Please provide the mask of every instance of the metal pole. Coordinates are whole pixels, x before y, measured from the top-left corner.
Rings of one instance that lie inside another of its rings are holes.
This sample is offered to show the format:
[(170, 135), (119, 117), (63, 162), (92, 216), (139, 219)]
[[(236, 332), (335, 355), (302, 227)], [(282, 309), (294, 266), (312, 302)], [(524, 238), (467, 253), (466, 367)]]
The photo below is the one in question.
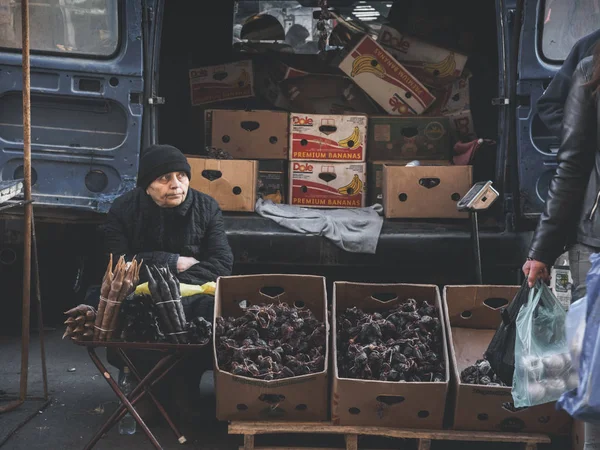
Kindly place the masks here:
[(30, 99), (30, 51), (29, 28), (29, 0), (21, 0), (22, 30), (22, 66), (23, 84), (22, 88), (23, 102), (23, 140), (24, 174), (24, 198), (27, 203), (25, 207), (23, 237), (24, 235), (23, 276), (22, 327), (22, 343), (20, 393), (20, 400), (24, 402), (27, 393), (30, 332), (30, 301), (31, 279), (32, 210), (31, 197), (31, 122)]
[(39, 338), (43, 381), (44, 399), (48, 400), (49, 396), (48, 391), (48, 386), (46, 360), (44, 336), (43, 314), (41, 296), (41, 292), (39, 270), (39, 262), (37, 248), (37, 240), (36, 235), (34, 214), (32, 210), (31, 214), (32, 222), (32, 248), (33, 274), (36, 292), (35, 292), (38, 320)]
[(478, 222), (478, 216), (476, 211), (471, 211), (470, 215), (472, 227), (473, 252), (475, 266), (476, 278), (476, 283), (480, 285), (483, 284), (482, 275), (480, 244)]

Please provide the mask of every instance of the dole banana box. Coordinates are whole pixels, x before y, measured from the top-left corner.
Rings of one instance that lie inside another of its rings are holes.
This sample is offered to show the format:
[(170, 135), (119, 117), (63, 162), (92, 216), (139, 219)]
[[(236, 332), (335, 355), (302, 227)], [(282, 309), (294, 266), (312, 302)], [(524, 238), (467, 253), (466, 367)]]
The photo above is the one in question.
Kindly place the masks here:
[(394, 115), (418, 115), (424, 112), (436, 99), (434, 95), (413, 75), (388, 52), (380, 45), (368, 36), (365, 36), (343, 59), (338, 67), (345, 73), (388, 113)]
[(254, 97), (254, 77), (253, 64), (251, 60), (246, 60), (222, 65), (197, 68), (189, 71), (191, 102), (192, 106), (207, 104), (229, 100)]
[(319, 208), (357, 208), (365, 206), (366, 194), (366, 163), (337, 163), (322, 161), (290, 161), (289, 204), (297, 206)]
[(460, 77), (466, 64), (468, 56), (436, 46), (412, 37), (403, 34), (389, 26), (383, 25), (380, 30), (378, 41), (395, 59), (426, 85), (436, 87), (442, 87), (452, 83), (456, 78)]
[(347, 161), (364, 162), (366, 155), (367, 129), (367, 115), (324, 115), (292, 113), (290, 117), (290, 159), (295, 160), (332, 161)]

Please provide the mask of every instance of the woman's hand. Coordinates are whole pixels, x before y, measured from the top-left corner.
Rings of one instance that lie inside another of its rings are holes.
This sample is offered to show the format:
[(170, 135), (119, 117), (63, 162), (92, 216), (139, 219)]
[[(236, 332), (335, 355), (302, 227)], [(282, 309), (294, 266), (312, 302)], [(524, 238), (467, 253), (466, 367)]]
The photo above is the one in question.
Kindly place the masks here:
[(179, 257), (178, 261), (177, 262), (177, 269), (178, 273), (181, 273), (186, 271), (194, 265), (199, 263), (199, 261), (192, 257)]
[(527, 260), (524, 265), (522, 269), (524, 274), (528, 279), (528, 284), (531, 289), (539, 279), (540, 279), (546, 282), (550, 279), (550, 275), (548, 266), (544, 263), (534, 260)]

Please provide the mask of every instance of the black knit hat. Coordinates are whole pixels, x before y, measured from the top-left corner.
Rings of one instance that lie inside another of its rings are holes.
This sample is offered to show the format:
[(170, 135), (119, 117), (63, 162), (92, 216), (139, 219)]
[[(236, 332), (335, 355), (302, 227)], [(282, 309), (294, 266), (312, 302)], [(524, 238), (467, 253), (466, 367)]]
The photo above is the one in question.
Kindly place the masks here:
[(144, 151), (140, 160), (137, 185), (145, 189), (155, 180), (162, 175), (174, 172), (185, 172), (191, 180), (191, 169), (186, 157), (180, 150), (175, 147), (168, 145), (155, 145), (149, 147)]

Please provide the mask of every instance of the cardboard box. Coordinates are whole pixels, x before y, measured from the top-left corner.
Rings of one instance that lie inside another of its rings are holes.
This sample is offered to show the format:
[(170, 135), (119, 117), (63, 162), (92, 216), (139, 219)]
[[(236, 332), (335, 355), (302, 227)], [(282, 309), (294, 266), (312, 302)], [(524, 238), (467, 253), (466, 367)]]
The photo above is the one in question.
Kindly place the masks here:
[(286, 203), (286, 196), (287, 192), (286, 187), (288, 164), (287, 160), (262, 160), (258, 162), (258, 177), (257, 192), (258, 196), (266, 200), (270, 200), (278, 204), (282, 204)]
[(252, 97), (254, 96), (254, 83), (253, 66), (251, 60), (246, 60), (227, 64), (198, 68), (189, 70), (191, 98), (191, 104), (194, 106), (218, 102), (222, 101)]
[(336, 161), (350, 161), (361, 162), (365, 160), (366, 154), (367, 132), (367, 116), (361, 115), (316, 115), (296, 113), (290, 113), (290, 160)]
[(423, 113), (436, 99), (423, 84), (376, 42), (366, 35), (344, 58), (338, 67), (349, 76), (372, 98), (388, 113), (394, 115), (417, 115)]
[(536, 406), (515, 412), (506, 409), (505, 404), (513, 401), (510, 387), (494, 387), (464, 384), (460, 380), (460, 372), (482, 358), (501, 321), (500, 309), (511, 302), (519, 289), (519, 286), (447, 286), (444, 290), (444, 302), (454, 380), (456, 391), (453, 428), (457, 430), (545, 433), (557, 435), (567, 435), (571, 432), (572, 420), (564, 411), (556, 411), (554, 403)]
[(321, 208), (359, 208), (365, 206), (366, 194), (366, 163), (337, 163), (313, 161), (290, 161), (289, 204), (299, 206)]
[(314, 114), (378, 114), (382, 111), (367, 94), (350, 79), (344, 76), (319, 74), (312, 74), (302, 77), (297, 77), (285, 80), (279, 84), (282, 97), (286, 100), (278, 99), (278, 107), (285, 106), (292, 111)]
[(468, 214), (457, 210), (457, 203), (469, 190), (472, 186), (472, 166), (430, 166), (408, 167), (384, 165), (383, 172), (384, 208), (385, 218), (431, 218), (435, 219), (450, 218), (468, 218)]
[(442, 87), (450, 84), (461, 75), (466, 64), (468, 56), (436, 46), (410, 36), (404, 35), (394, 28), (384, 24), (379, 31), (378, 41), (391, 55), (426, 85)]
[(287, 112), (262, 110), (252, 111), (211, 109), (205, 112), (205, 121), (207, 141), (208, 145), (225, 150), (235, 159), (287, 159), (289, 151), (289, 116)]
[[(446, 382), (387, 382), (339, 378), (337, 359), (337, 319), (344, 310), (351, 307), (357, 307), (367, 312), (387, 311), (408, 298), (414, 298), (419, 303), (426, 301), (437, 306), (441, 323), (444, 329), (443, 310), (438, 287), (433, 285), (385, 284), (369, 284), (338, 282), (334, 283), (333, 305), (333, 368), (332, 420), (335, 424), (351, 426), (369, 426), (426, 429), (441, 429), (443, 425), (446, 400), (450, 377), (449, 362), (446, 341), (446, 330), (442, 329), (444, 345), (443, 357), (446, 365)], [(395, 299), (384, 302), (377, 299), (379, 293)]]
[(444, 88), (433, 89), (432, 92), (436, 97), (435, 103), (428, 109), (426, 114), (430, 116), (437, 115), (446, 115), (470, 109), (470, 79), (472, 74), (466, 69), (461, 76), (450, 85)]
[(253, 212), (255, 207), (258, 171), (258, 162), (250, 160), (220, 160), (203, 158), (186, 155), (192, 171), (191, 187), (212, 197), (216, 200), (223, 211), (232, 211)]
[[(305, 422), (324, 421), (328, 420), (328, 391), (329, 385), (327, 364), (322, 372), (280, 380), (267, 381), (233, 375), (220, 369), (216, 354), (216, 338), (213, 337), (216, 397), (217, 401), (216, 418), (222, 421), (247, 420), (301, 421)], [(329, 333), (325, 277), (300, 275), (274, 275), (256, 275), (221, 277), (217, 280), (215, 299), (215, 317), (238, 317), (244, 314), (239, 302), (245, 300), (251, 304), (283, 302), (293, 305), (303, 305), (311, 310), (316, 318), (324, 322)], [(275, 297), (271, 297), (273, 288), (284, 291)], [(327, 339), (325, 359), (329, 361), (329, 343)], [(280, 399), (275, 405), (268, 400), (274, 397)]]
[(447, 114), (448, 116), (455, 140), (458, 141), (469, 142), (477, 139), (473, 121), (473, 118), (470, 110), (467, 109)]
[[(370, 205), (379, 204), (384, 205), (383, 176), (383, 165), (404, 166), (414, 160), (403, 160), (391, 161), (387, 161), (373, 161), (368, 163), (368, 170), (367, 174), (368, 186), (368, 200)], [(433, 166), (447, 166), (452, 164), (449, 160), (430, 160), (421, 162), (422, 165)]]
[(430, 160), (450, 159), (452, 147), (452, 139), (449, 119), (445, 117), (415, 117), (369, 116), (369, 130), (368, 147), (369, 160), (403, 160), (407, 159)]

